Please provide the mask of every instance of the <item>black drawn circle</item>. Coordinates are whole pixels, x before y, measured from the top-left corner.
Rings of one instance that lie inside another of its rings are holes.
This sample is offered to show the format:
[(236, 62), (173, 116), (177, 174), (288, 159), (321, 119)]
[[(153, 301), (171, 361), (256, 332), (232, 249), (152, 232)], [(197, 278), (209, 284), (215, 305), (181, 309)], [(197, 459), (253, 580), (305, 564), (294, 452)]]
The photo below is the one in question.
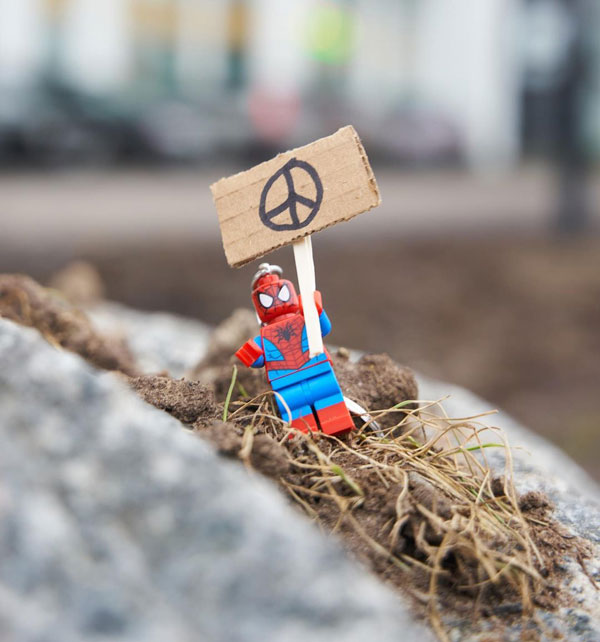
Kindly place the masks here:
[[(297, 230), (306, 227), (316, 216), (320, 208), (323, 197), (323, 186), (319, 175), (314, 167), (307, 162), (293, 158), (268, 179), (262, 190), (259, 209), (259, 215), (262, 222), (265, 226), (275, 231)], [(295, 190), (291, 170), (295, 168), (303, 169), (311, 178), (316, 188), (316, 195), (314, 199), (298, 194)], [(288, 191), (288, 196), (281, 204), (270, 210), (266, 211), (266, 202), (268, 193), (275, 182), (282, 175), (285, 179)], [(310, 209), (308, 215), (301, 220), (298, 215), (297, 208), (298, 202)], [(274, 218), (289, 209), (289, 222), (274, 222)]]

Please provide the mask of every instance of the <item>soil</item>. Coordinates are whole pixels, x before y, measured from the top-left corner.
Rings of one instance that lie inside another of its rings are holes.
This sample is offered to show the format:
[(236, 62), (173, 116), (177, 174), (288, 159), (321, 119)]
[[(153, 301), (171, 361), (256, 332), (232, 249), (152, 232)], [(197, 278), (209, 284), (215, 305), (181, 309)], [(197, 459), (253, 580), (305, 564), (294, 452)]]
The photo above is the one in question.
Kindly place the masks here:
[[(406, 442), (414, 451), (387, 448), (393, 442), (358, 429), (341, 440), (318, 434), (291, 438), (284, 428), (262, 418), (272, 410), (262, 375), (240, 368), (239, 379), (226, 406), (222, 402), (232, 382), (231, 342), (238, 344), (250, 328), (247, 315), (240, 314), (219, 330), (207, 356), (195, 371), (205, 380), (175, 380), (163, 375), (139, 376), (125, 345), (116, 351), (108, 338), (97, 335), (83, 315), (50, 290), (45, 290), (27, 277), (5, 276), (0, 277), (0, 314), (40, 330), (47, 339), (77, 353), (95, 365), (120, 371), (143, 399), (180, 419), (224, 454), (275, 480), (322, 528), (335, 533), (350, 552), (384, 581), (410, 596), (418, 612), (428, 617), (443, 637), (443, 616), (472, 618), (477, 614), (489, 618), (499, 631), (513, 618), (529, 615), (532, 604), (551, 610), (570, 601), (559, 589), (566, 555), (582, 561), (589, 553), (584, 544), (552, 519), (552, 506), (540, 492), (522, 495), (514, 506), (514, 520), (519, 520), (519, 510), (525, 520), (521, 523), (539, 551), (542, 559), (532, 562), (544, 582), (525, 578), (516, 586), (509, 573), (494, 583), (482, 585), (481, 547), (508, 557), (519, 554), (521, 544), (498, 533), (472, 531), (472, 541), (452, 524), (471, 524), (479, 510), (469, 492), (458, 498), (436, 482), (435, 468), (444, 457), (440, 450)], [(344, 392), (362, 403), (372, 413), (405, 401), (414, 401), (419, 395), (410, 369), (397, 365), (388, 355), (367, 355), (354, 365), (345, 350), (335, 354), (335, 364)], [(491, 511), (496, 505), (510, 506), (511, 498), (505, 480), (497, 478), (480, 488), (481, 500)], [(403, 412), (418, 416), (414, 406), (408, 406), (380, 421), (382, 426), (406, 432), (411, 423), (400, 424)], [(370, 439), (387, 451), (376, 466), (366, 466), (362, 445)], [(406, 470), (403, 483), (388, 473), (390, 463), (399, 471)], [(412, 464), (421, 456), (420, 469)], [(219, 421), (226, 414), (229, 421)]]
[[(418, 387), (413, 372), (407, 367), (396, 364), (388, 354), (371, 354), (365, 355), (356, 362), (350, 361), (347, 350), (341, 349), (332, 356), (336, 373), (345, 395), (370, 411), (387, 410), (396, 404), (418, 399)], [(377, 421), (382, 428), (389, 428), (399, 421), (399, 414), (390, 413), (383, 416)], [(416, 404), (409, 404), (407, 408), (416, 408)]]
[[(425, 619), (429, 617), (441, 640), (445, 639), (444, 622), (471, 621), (479, 616), (486, 619), (493, 633), (489, 639), (503, 639), (506, 627), (521, 624), (532, 641), (541, 639), (540, 631), (531, 619), (534, 607), (552, 611), (562, 606), (574, 606), (571, 596), (562, 592), (560, 586), (565, 576), (564, 558), (576, 559), (585, 570), (585, 560), (591, 553), (587, 544), (575, 538), (552, 518), (552, 506), (544, 495), (522, 497), (519, 506), (541, 558), (535, 566), (543, 580), (528, 589), (525, 598), (513, 584), (500, 582), (480, 590), (467, 588), (481, 579), (475, 544), (465, 550), (464, 545), (448, 546), (440, 565), (434, 601), (430, 600), (431, 572), (427, 570), (430, 559), (447, 544), (436, 524), (439, 520), (447, 524), (460, 510), (443, 491), (421, 476), (411, 472), (408, 476), (408, 491), (402, 505), (405, 520), (394, 544), (390, 547), (392, 529), (398, 514), (398, 499), (404, 488), (400, 485), (384, 486), (378, 473), (364, 471), (364, 461), (350, 453), (333, 455), (337, 445), (319, 442), (320, 448), (364, 494), (364, 501), (352, 509), (351, 516), (344, 517), (347, 507), (339, 502), (351, 499), (353, 494), (350, 488), (340, 488), (337, 501), (313, 492), (315, 470), (306, 470), (297, 466), (295, 460), (307, 461), (307, 448), (305, 443), (279, 442), (265, 434), (255, 435), (251, 453), (244, 455), (243, 427), (236, 423), (215, 422), (206, 426), (200, 421), (196, 427), (198, 434), (212, 443), (221, 454), (244, 462), (249, 468), (276, 480), (286, 492), (292, 487), (296, 498), (300, 498), (302, 509), (327, 532), (335, 533), (349, 552), (383, 581), (401, 592), (413, 602), (413, 615)], [(507, 557), (516, 551), (501, 540), (488, 544), (504, 548)], [(398, 566), (398, 558), (415, 561), (413, 566)], [(495, 479), (495, 485), (502, 488), (503, 480)], [(432, 518), (421, 512), (423, 507), (431, 513)]]
[[(461, 511), (469, 512), (423, 475), (413, 471), (407, 474), (408, 488), (402, 503), (404, 522), (392, 547), (389, 543), (392, 529), (398, 514), (398, 498), (404, 493), (402, 484), (385, 485), (376, 470), (365, 470), (365, 460), (352, 451), (352, 435), (345, 439), (351, 450), (340, 449), (337, 441), (322, 437), (317, 439), (319, 449), (339, 467), (350, 481), (346, 486), (340, 480), (337, 499), (314, 491), (315, 463), (307, 442), (283, 438), (278, 441), (259, 429), (249, 449), (243, 438), (247, 435), (248, 418), (224, 422), (204, 417), (196, 422), (195, 429), (199, 435), (211, 442), (223, 455), (244, 461), (248, 467), (276, 480), (286, 492), (292, 487), (304, 510), (327, 531), (335, 532), (349, 551), (383, 580), (408, 595), (414, 601), (415, 611), (425, 617), (431, 614), (427, 606), (431, 574), (422, 570), (443, 543), (443, 531), (435, 525), (440, 520), (447, 523)], [(490, 621), (497, 631), (521, 617), (529, 618), (532, 606), (553, 610), (571, 600), (558, 589), (564, 574), (564, 557), (569, 556), (581, 561), (590, 554), (586, 546), (551, 518), (553, 507), (544, 494), (531, 492), (518, 498), (518, 504), (541, 556), (536, 568), (545, 581), (531, 590), (530, 603), (510, 584), (491, 585), (482, 590), (464, 588), (465, 584), (476, 585), (479, 580), (476, 551), (449, 547), (443, 559), (437, 589), (440, 618), (450, 613), (455, 617), (473, 618), (474, 610)], [(355, 364), (343, 352), (333, 357), (344, 393), (352, 397), (355, 391), (360, 391), (362, 404), (370, 411), (389, 407), (400, 401), (417, 398), (416, 384), (408, 369), (398, 366), (386, 355), (368, 355)], [(351, 511), (352, 519), (343, 517), (348, 506), (340, 505), (340, 500), (352, 501), (354, 485), (364, 494), (364, 500)], [(216, 377), (215, 388), (220, 396), (227, 382), (231, 383), (231, 365)], [(505, 479), (494, 478), (490, 486), (496, 497), (505, 498)], [(392, 562), (391, 557), (414, 560), (417, 564), (410, 569)], [(505, 547), (507, 555), (515, 552), (499, 538), (492, 546)], [(245, 395), (238, 394), (239, 404), (247, 403)]]
[(146, 375), (129, 379), (129, 384), (138, 394), (143, 399), (156, 407), (169, 413), (185, 424), (192, 424), (201, 418), (216, 416), (217, 409), (213, 394), (209, 387), (199, 382), (182, 379), (177, 380), (166, 376), (154, 375)]
[[(247, 464), (253, 469), (268, 477), (276, 479), (289, 473), (291, 466), (285, 448), (270, 436), (265, 434), (253, 435), (252, 447), (247, 458)], [(206, 418), (199, 421), (196, 427), (201, 437), (207, 440), (223, 455), (234, 458), (239, 458), (243, 448), (243, 439), (235, 425), (216, 420), (207, 422)]]
[[(466, 387), (558, 445), (600, 481), (600, 358), (600, 269), (600, 238), (527, 238), (523, 237), (412, 239), (394, 238), (392, 229), (389, 238), (375, 238), (367, 242), (318, 234), (313, 241), (318, 283), (333, 326), (330, 342), (370, 352), (384, 352), (421, 373)], [(234, 308), (249, 308), (249, 283), (256, 266), (233, 270), (227, 266), (220, 243), (205, 244), (163, 241), (159, 244), (101, 246), (85, 255), (31, 251), (4, 246), (0, 250), (0, 271), (23, 271), (47, 283), (52, 273), (74, 258), (85, 258), (98, 268), (109, 300), (121, 301), (138, 309), (171, 311), (216, 325), (229, 316)], [(292, 253), (289, 248), (269, 256), (270, 261), (281, 264), (288, 275), (294, 273)]]
[(23, 275), (0, 275), (0, 316), (37, 329), (50, 343), (75, 352), (97, 367), (108, 370), (116, 370), (128, 375), (136, 375), (138, 372), (131, 353), (125, 343), (118, 339), (101, 335), (95, 330), (85, 313), (71, 304), (59, 293), (42, 287), (32, 279)]

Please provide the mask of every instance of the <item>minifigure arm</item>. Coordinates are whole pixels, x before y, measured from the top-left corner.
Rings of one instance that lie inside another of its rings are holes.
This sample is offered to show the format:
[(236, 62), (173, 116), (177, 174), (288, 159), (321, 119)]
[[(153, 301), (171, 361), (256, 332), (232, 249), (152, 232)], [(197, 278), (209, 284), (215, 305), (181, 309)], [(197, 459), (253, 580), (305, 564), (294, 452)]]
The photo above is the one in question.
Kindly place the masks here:
[(248, 367), (258, 368), (264, 366), (264, 352), (262, 348), (262, 342), (260, 336), (249, 340), (234, 354), (242, 363)]
[(323, 337), (327, 336), (330, 332), (332, 328), (331, 322), (326, 312), (322, 310), (319, 316), (319, 320), (321, 329), (321, 333)]
[[(326, 312), (324, 311), (322, 303), (322, 296), (320, 291), (315, 291), (314, 295), (316, 307), (319, 314), (319, 320), (321, 329), (321, 333), (323, 337), (327, 336), (331, 332), (332, 325)], [(302, 309), (302, 305), (301, 296), (299, 296), (299, 304)]]

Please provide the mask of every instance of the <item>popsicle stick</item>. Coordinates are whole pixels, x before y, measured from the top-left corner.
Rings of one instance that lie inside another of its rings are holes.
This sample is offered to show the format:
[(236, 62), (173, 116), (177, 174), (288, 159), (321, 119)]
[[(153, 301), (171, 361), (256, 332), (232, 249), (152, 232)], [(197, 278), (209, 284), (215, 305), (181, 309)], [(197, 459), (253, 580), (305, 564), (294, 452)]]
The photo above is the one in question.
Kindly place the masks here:
[(318, 313), (314, 299), (314, 294), (316, 287), (315, 271), (313, 258), (311, 236), (309, 235), (293, 244), (294, 255), (300, 292), (302, 300), (310, 357), (323, 353), (324, 349)]

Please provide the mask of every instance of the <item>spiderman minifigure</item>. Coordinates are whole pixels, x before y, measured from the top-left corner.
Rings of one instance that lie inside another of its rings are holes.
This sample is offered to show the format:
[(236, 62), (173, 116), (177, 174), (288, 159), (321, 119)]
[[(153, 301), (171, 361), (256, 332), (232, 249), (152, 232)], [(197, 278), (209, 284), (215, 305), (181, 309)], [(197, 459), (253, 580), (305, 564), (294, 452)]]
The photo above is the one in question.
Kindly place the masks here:
[[(279, 266), (262, 263), (252, 282), (252, 299), (261, 323), (260, 335), (248, 341), (236, 352), (236, 356), (248, 367), (265, 367), (267, 377), (274, 391), (281, 416), (286, 421), (291, 421), (292, 426), (304, 432), (320, 430), (330, 435), (343, 433), (353, 429), (354, 424), (346, 406), (327, 351), (310, 358), (302, 303), (291, 282), (281, 278), (282, 270)], [(331, 331), (331, 323), (321, 304), (321, 294), (317, 290), (315, 297), (322, 337)], [(285, 403), (291, 412), (290, 418)]]

